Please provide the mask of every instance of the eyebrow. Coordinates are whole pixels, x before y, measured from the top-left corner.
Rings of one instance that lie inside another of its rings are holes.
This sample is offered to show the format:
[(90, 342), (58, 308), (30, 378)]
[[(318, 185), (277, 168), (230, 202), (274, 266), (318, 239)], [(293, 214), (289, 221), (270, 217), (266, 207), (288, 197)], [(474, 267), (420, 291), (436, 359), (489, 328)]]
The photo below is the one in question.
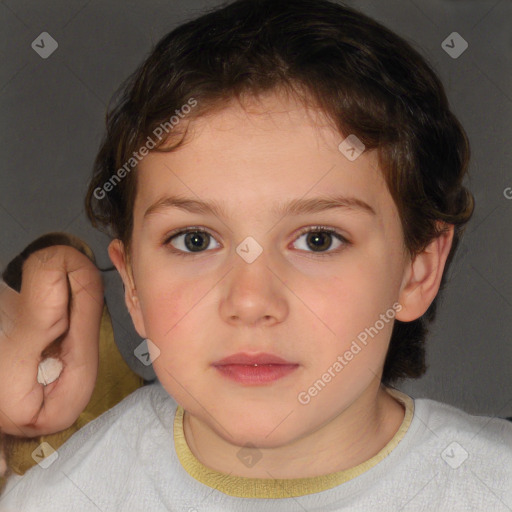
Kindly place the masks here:
[[(286, 204), (282, 203), (277, 204), (271, 211), (273, 215), (282, 217), (296, 215), (316, 213), (338, 208), (350, 210), (375, 216), (376, 212), (370, 205), (360, 199), (354, 197), (336, 196), (320, 196), (315, 198), (305, 199), (295, 199)], [(181, 196), (167, 196), (158, 200), (146, 209), (144, 215), (144, 219), (151, 215), (170, 208), (180, 209), (191, 213), (208, 214), (224, 218), (228, 217), (224, 208), (221, 204), (215, 201), (202, 201)]]

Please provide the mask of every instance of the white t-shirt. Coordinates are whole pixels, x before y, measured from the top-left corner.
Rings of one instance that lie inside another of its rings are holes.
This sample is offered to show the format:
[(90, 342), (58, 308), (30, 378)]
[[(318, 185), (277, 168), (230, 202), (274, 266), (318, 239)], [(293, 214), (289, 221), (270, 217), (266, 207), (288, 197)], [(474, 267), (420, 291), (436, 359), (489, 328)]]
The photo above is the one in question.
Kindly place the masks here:
[[(0, 499), (0, 512), (120, 511), (127, 512), (150, 511), (203, 512), (253, 511), (257, 512), (370, 511), (512, 511), (512, 423), (502, 419), (472, 416), (454, 407), (427, 399), (411, 399), (402, 393), (392, 392), (407, 408), (401, 429), (382, 451), (366, 463), (343, 472), (343, 483), (328, 487), (329, 476), (290, 480), (252, 479), (223, 474), (203, 466), (191, 453), (184, 439), (182, 424), (183, 411), (157, 382), (139, 389), (76, 433), (56, 452), (21, 476), (11, 476)], [(265, 495), (267, 488), (269, 497), (246, 497), (255, 492)]]

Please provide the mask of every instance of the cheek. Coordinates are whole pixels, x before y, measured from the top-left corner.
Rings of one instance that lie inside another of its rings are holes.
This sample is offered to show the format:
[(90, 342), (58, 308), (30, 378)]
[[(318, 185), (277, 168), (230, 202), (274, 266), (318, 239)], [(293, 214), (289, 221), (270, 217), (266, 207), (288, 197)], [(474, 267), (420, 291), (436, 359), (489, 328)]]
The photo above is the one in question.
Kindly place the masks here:
[(361, 330), (373, 324), (394, 302), (393, 281), (388, 269), (374, 258), (358, 258), (351, 263), (347, 262), (337, 273), (333, 273), (326, 279), (312, 287), (310, 282), (304, 282), (301, 287), (296, 288), (297, 295), (304, 298), (303, 302), (325, 322), (331, 331), (345, 339), (356, 336)]
[(180, 323), (183, 324), (183, 320), (192, 309), (194, 302), (194, 295), (186, 285), (182, 285), (178, 282), (165, 280), (160, 275), (160, 279), (147, 282), (147, 286), (144, 291), (141, 298), (141, 306), (145, 324), (147, 328), (148, 337), (154, 338), (155, 342), (160, 343), (165, 342), (166, 339), (172, 339), (177, 331), (181, 328)]
[[(205, 312), (213, 306), (209, 303), (212, 297), (208, 293), (212, 288), (213, 284), (208, 284), (206, 279), (196, 280), (177, 279), (171, 271), (166, 274), (155, 272), (152, 277), (146, 276), (144, 289), (140, 291), (142, 313), (147, 335), (159, 348), (165, 359), (172, 360), (174, 367), (186, 358), (194, 359), (201, 349), (200, 345), (201, 335), (205, 329), (209, 329)], [(187, 350), (181, 350), (185, 345)]]
[[(328, 279), (317, 281), (312, 285), (311, 280), (305, 280), (293, 287), (294, 291), (301, 301), (297, 302), (299, 311), (304, 311), (304, 315), (300, 314), (302, 326), (298, 331), (310, 334), (306, 337), (315, 339), (314, 346), (307, 347), (311, 363), (316, 372), (325, 371), (336, 362), (338, 356), (345, 356), (344, 368), (336, 382), (343, 386), (356, 384), (361, 381), (362, 373), (366, 373), (363, 381), (371, 380), (379, 370), (386, 353), (392, 330), (395, 312), (392, 307), (395, 301), (393, 286), (394, 280), (392, 269), (388, 267), (386, 259), (377, 251), (363, 255), (359, 254), (350, 259), (346, 259), (337, 272), (332, 272)], [(308, 311), (303, 308), (306, 304)], [(385, 315), (384, 321), (380, 316)]]
[(158, 347), (158, 356), (153, 361), (153, 368), (160, 381), (172, 396), (183, 398), (180, 394), (180, 384), (188, 389), (191, 384), (189, 380), (195, 369), (193, 362), (199, 352), (198, 347), (194, 347), (194, 339), (190, 330), (191, 311), (189, 305), (192, 299), (182, 287), (176, 286), (159, 286), (152, 287), (142, 302), (143, 304), (142, 312), (148, 338)]

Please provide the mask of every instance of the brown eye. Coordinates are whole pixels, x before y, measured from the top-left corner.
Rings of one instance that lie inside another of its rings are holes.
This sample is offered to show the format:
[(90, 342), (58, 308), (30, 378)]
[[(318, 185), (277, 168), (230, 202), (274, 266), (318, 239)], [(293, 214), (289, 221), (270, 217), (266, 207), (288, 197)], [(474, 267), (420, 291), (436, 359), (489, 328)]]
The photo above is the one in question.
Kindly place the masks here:
[[(303, 237), (305, 239), (300, 242), (296, 248), (309, 252), (318, 253), (318, 255), (329, 255), (338, 253), (340, 251), (336, 250), (344, 247), (350, 243), (339, 233), (329, 228), (315, 227), (304, 230), (296, 240), (300, 241)], [(328, 250), (332, 248), (334, 250)]]
[(315, 251), (324, 251), (330, 248), (332, 244), (332, 236), (330, 233), (322, 232), (307, 232), (306, 243)]
[[(296, 239), (296, 243), (299, 241), (297, 248), (302, 251), (316, 254), (318, 256), (328, 256), (337, 254), (346, 246), (351, 244), (346, 238), (336, 231), (330, 228), (316, 226), (305, 229)], [(216, 242), (215, 238), (205, 230), (197, 228), (189, 228), (172, 233), (164, 242), (164, 246), (171, 246), (174, 253), (181, 256), (189, 256), (195, 253), (202, 253), (212, 249), (220, 247), (220, 243), (215, 246), (211, 246), (212, 242)]]
[(177, 252), (188, 253), (197, 253), (206, 251), (210, 247), (211, 243), (214, 239), (210, 234), (203, 230), (199, 230), (185, 230), (175, 234), (168, 239), (165, 244), (169, 244), (177, 250)]
[(195, 252), (201, 251), (208, 248), (209, 244), (209, 235), (206, 233), (196, 232), (186, 233), (184, 240), (184, 244), (190, 251)]

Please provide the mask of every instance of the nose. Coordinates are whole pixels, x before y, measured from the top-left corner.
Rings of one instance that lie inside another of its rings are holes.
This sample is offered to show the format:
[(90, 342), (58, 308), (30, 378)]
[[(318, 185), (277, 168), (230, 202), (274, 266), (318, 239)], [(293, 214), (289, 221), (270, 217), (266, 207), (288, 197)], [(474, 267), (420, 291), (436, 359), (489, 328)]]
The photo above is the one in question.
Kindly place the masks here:
[(270, 326), (283, 322), (289, 312), (289, 305), (287, 297), (287, 289), (275, 268), (270, 268), (264, 251), (252, 264), (247, 262), (235, 254), (234, 268), (228, 274), (223, 284), (224, 288), (220, 308), (220, 314), (224, 321), (233, 325), (260, 326)]

